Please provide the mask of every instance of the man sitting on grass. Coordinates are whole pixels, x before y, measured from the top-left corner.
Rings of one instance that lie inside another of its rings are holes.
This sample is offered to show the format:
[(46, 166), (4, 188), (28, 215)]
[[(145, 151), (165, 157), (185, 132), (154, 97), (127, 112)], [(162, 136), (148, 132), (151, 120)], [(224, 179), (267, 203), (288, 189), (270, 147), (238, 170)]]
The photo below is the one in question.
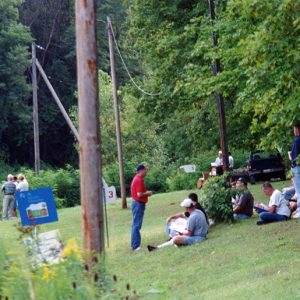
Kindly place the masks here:
[(254, 199), (250, 191), (248, 190), (247, 186), (247, 182), (244, 177), (240, 177), (237, 181), (236, 184), (236, 188), (240, 190), (240, 193), (237, 194), (235, 198), (235, 202), (233, 206), (234, 219), (237, 220), (246, 219), (251, 217), (253, 213)]
[(279, 190), (275, 190), (271, 184), (270, 182), (265, 182), (262, 187), (263, 191), (266, 195), (270, 197), (269, 206), (265, 206), (261, 204), (256, 205), (255, 208), (258, 211), (259, 215), (259, 220), (256, 225), (260, 225), (272, 222), (285, 221), (290, 217), (290, 210), (287, 201)]
[(184, 207), (186, 212), (190, 213), (187, 225), (187, 230), (180, 233), (179, 235), (175, 236), (169, 241), (157, 246), (148, 245), (147, 247), (149, 251), (153, 251), (153, 250), (166, 247), (172, 245), (180, 246), (181, 245), (189, 245), (200, 242), (206, 239), (206, 237), (208, 230), (208, 226), (206, 218), (203, 212), (195, 208), (194, 202), (190, 199), (186, 199), (181, 202), (181, 207)]
[[(175, 220), (175, 223), (180, 224), (182, 226), (184, 225), (186, 230), (187, 226), (187, 222), (186, 218), (190, 217), (190, 212), (184, 211), (186, 212), (178, 213), (167, 218), (166, 223), (166, 232), (169, 237), (173, 237), (179, 233), (175, 230), (171, 228), (174, 223), (173, 221)], [(189, 193), (188, 198), (192, 200), (195, 209), (202, 211), (204, 213), (207, 224), (209, 225), (209, 222), (208, 217), (204, 209), (200, 203), (199, 203), (197, 194), (195, 193)]]

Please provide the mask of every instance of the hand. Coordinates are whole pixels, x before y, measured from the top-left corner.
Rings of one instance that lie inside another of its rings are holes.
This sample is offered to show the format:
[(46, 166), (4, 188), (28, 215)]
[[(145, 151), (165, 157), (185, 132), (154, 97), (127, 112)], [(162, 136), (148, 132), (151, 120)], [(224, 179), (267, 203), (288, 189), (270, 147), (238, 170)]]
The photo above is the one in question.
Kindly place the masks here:
[(151, 191), (147, 191), (146, 194), (147, 192), (147, 196), (152, 196), (153, 192)]

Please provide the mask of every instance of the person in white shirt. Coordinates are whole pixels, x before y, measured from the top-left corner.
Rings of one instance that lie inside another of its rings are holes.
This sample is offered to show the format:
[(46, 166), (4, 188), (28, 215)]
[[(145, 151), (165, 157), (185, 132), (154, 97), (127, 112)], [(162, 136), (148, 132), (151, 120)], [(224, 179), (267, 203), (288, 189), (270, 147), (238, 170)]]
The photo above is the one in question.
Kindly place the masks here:
[(28, 191), (29, 189), (29, 185), (26, 179), (24, 173), (23, 175), (22, 173), (18, 175), (18, 180), (19, 182), (16, 188), (16, 190), (21, 192), (24, 191)]
[(229, 156), (228, 158), (229, 160), (229, 168), (232, 170), (234, 166), (234, 160), (232, 155), (231, 152), (228, 152)]
[(224, 165), (223, 164), (222, 153), (222, 151), (220, 151), (219, 150), (218, 155), (216, 158), (215, 163), (217, 167), (220, 166)]
[(260, 204), (259, 204), (255, 206), (264, 210), (259, 214), (259, 220), (256, 225), (260, 225), (272, 222), (285, 221), (290, 217), (290, 209), (288, 205), (288, 201), (284, 198), (283, 194), (278, 190), (274, 189), (270, 182), (265, 182), (262, 187), (263, 191), (266, 195), (270, 197), (270, 199), (268, 207), (264, 207)]

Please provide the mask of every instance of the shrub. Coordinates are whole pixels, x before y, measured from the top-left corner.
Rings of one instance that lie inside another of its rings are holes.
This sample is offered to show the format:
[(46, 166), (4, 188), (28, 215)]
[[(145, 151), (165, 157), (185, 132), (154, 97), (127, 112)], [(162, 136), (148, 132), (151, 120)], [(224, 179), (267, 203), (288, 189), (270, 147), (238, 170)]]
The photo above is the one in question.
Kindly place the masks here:
[(211, 177), (208, 181), (204, 183), (203, 188), (200, 190), (199, 199), (201, 203), (207, 212), (210, 218), (211, 218), (216, 222), (229, 222), (233, 221), (232, 203), (231, 200), (232, 194), (230, 186), (227, 180), (228, 173), (223, 175), (224, 176), (219, 176)]
[(168, 191), (174, 191), (181, 190), (192, 189), (196, 188), (197, 179), (199, 178), (199, 173), (185, 173), (182, 171), (178, 171), (176, 174), (168, 178), (167, 179), (167, 183)]
[(31, 189), (35, 188), (44, 187), (50, 186), (54, 193), (56, 204), (58, 208), (65, 207), (71, 207), (80, 204), (80, 184), (79, 171), (70, 166), (66, 166), (66, 169), (49, 169), (40, 171), (40, 173), (37, 177), (31, 169), (22, 168), (21, 170), (25, 175), (29, 183)]

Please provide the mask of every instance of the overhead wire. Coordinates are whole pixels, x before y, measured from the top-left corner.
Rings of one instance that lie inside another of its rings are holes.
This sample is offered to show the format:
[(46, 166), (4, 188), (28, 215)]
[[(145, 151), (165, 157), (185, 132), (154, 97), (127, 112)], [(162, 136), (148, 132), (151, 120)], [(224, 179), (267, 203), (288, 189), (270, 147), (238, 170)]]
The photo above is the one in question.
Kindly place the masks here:
[(137, 84), (130, 73), (127, 66), (125, 62), (118, 46), (118, 44), (111, 24), (110, 21), (108, 25), (110, 27), (114, 41), (117, 51), (124, 67), (130, 79), (136, 88), (144, 94), (150, 96), (158, 96), (162, 94), (162, 92), (157, 93), (153, 93), (149, 92), (146, 91)]

